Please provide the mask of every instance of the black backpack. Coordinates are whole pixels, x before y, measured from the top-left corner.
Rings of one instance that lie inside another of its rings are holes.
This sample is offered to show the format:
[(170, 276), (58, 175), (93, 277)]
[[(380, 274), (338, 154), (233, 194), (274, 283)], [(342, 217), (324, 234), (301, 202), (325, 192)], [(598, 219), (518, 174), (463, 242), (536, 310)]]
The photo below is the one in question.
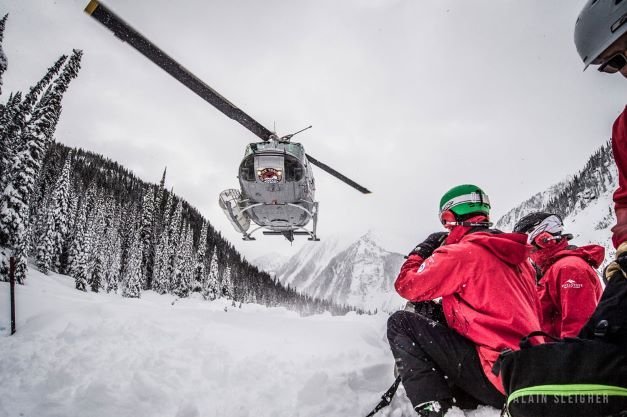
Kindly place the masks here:
[[(512, 417), (594, 417), (627, 416), (627, 279), (617, 277), (609, 282), (596, 310), (577, 338), (556, 339), (541, 332), (535, 332), (521, 340), (519, 351), (503, 351), (492, 372), (500, 374), (507, 396), (503, 414)], [(543, 334), (554, 342), (532, 346), (531, 338)]]
[(618, 273), (607, 284), (600, 301), (592, 316), (580, 332), (579, 337), (587, 339), (598, 339), (617, 344), (627, 349), (627, 280)]

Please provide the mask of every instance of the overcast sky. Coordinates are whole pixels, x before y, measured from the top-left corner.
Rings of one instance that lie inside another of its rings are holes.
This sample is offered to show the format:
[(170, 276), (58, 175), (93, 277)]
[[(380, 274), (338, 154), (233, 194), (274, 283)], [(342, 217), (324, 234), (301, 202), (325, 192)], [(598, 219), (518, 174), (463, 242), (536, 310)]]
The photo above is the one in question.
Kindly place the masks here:
[[(490, 195), (495, 220), (519, 202), (580, 169), (592, 152), (609, 139), (612, 123), (626, 103), (627, 79), (602, 75), (593, 69), (585, 72), (573, 44), (573, 25), (584, 0), (471, 1), (467, 0), (230, 0), (226, 1), (108, 0), (105, 4), (195, 74), (268, 128), (276, 124), (279, 135), (313, 124), (314, 128), (297, 137), (311, 154), (374, 192), (366, 197), (319, 170), (315, 170), (320, 206), (319, 237), (335, 234), (354, 235), (373, 229), (389, 250), (407, 252), (428, 233), (438, 230), (437, 207), (441, 194), (458, 183), (477, 183)], [(273, 251), (292, 253), (305, 239), (295, 242), (293, 248), (282, 238), (260, 236), (256, 242), (242, 242), (217, 205), (219, 191), (237, 187), (237, 169), (246, 144), (257, 138), (209, 105), (82, 12), (89, 0), (2, 0), (0, 11), (10, 13), (3, 42), (8, 64), (3, 87), (5, 101), (10, 91), (27, 90), (61, 54), (76, 48), (84, 49), (83, 68), (65, 96), (56, 139), (64, 144), (96, 151), (126, 166), (146, 181), (157, 182), (165, 165), (168, 169), (168, 186), (196, 207), (245, 255), (252, 258)]]

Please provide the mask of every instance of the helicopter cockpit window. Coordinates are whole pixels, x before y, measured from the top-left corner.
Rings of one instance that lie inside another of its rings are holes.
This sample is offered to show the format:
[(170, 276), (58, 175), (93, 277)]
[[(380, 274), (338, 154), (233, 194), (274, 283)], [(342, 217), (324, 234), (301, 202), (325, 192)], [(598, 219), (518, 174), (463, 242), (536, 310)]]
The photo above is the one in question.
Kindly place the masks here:
[(255, 143), (251, 143), (246, 147), (245, 154), (244, 156), (246, 157), (254, 153), (257, 149), (257, 144)]
[(286, 181), (291, 182), (296, 182), (302, 180), (304, 173), (304, 169), (302, 165), (299, 160), (290, 156), (286, 156), (284, 160), (285, 175)]
[(297, 143), (288, 143), (290, 144), (286, 144), (286, 151), (300, 159), (302, 159), (304, 153), (302, 145)]
[(250, 154), (244, 159), (240, 165), (239, 175), (242, 180), (247, 181), (255, 181), (254, 168), (254, 155)]

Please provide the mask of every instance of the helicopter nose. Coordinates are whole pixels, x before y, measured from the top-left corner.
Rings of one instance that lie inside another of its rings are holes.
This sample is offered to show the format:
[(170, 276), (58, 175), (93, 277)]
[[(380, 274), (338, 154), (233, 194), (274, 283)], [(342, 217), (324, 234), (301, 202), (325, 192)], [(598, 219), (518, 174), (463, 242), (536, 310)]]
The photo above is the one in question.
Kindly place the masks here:
[(281, 169), (271, 168), (264, 168), (262, 169), (258, 169), (257, 176), (260, 181), (264, 183), (277, 183), (281, 181), (283, 176), (283, 173)]

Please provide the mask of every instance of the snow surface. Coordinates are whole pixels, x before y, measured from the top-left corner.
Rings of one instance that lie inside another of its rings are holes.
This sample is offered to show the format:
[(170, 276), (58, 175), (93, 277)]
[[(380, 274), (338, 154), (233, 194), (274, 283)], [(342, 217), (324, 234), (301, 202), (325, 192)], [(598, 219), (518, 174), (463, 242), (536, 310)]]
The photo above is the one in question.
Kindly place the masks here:
[[(9, 337), (8, 283), (0, 284), (0, 416), (85, 416), (89, 417), (158, 416), (186, 417), (209, 416), (247, 417), (366, 416), (393, 380), (392, 359), (384, 336), (387, 315), (361, 316), (352, 313), (342, 317), (333, 317), (328, 314), (304, 317), (282, 308), (270, 308), (249, 304), (239, 309), (224, 299), (208, 302), (196, 297), (175, 301), (174, 297), (144, 292), (141, 299), (126, 299), (113, 294), (82, 293), (74, 289), (73, 279), (53, 274), (46, 276), (31, 270), (26, 285), (17, 287), (17, 334)], [(378, 413), (380, 417), (415, 416), (401, 388), (392, 405)], [(497, 417), (499, 413), (490, 407), (464, 413), (455, 409), (448, 414), (452, 417)]]

